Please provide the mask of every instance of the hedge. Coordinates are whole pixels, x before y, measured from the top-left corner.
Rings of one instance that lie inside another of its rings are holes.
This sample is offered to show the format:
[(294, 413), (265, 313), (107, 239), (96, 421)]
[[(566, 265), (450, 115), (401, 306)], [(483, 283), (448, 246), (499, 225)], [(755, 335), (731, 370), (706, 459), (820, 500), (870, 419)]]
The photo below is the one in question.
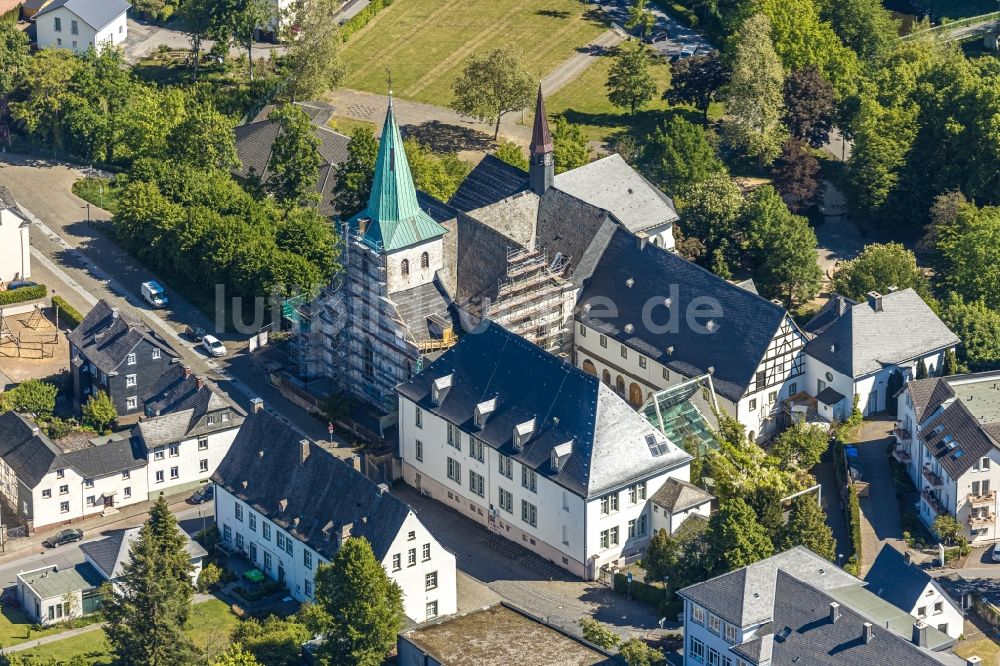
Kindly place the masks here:
[(342, 38), (345, 42), (355, 33), (361, 29), (366, 25), (383, 9), (391, 5), (394, 0), (372, 0), (362, 11), (346, 21), (341, 27), (341, 34)]
[(0, 305), (6, 305), (44, 298), (48, 292), (46, 285), (38, 284), (33, 286), (19, 288), (0, 292)]
[(70, 305), (62, 298), (58, 296), (53, 296), (51, 300), (53, 308), (58, 308), (60, 319), (65, 322), (67, 328), (74, 328), (82, 322), (83, 316), (74, 308)]
[(632, 598), (637, 600), (654, 606), (658, 608), (665, 600), (665, 592), (664, 588), (646, 583), (633, 578), (630, 588), (625, 574), (618, 573), (614, 575), (614, 590), (623, 594), (630, 594)]
[(853, 554), (850, 559), (851, 560), (844, 568), (850, 571), (855, 575), (859, 574), (862, 561), (862, 543), (861, 522), (860, 505), (858, 496), (853, 486), (848, 487), (848, 518), (851, 535)]

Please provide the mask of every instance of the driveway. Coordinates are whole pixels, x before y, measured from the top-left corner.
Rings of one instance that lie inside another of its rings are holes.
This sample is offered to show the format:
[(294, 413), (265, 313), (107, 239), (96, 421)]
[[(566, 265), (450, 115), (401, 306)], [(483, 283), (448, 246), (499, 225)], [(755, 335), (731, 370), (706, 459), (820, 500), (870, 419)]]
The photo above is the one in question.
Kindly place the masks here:
[[(663, 37), (650, 44), (651, 48), (669, 59), (686, 48), (691, 52), (707, 52), (715, 48), (698, 32), (680, 23), (654, 5), (647, 5), (647, 9), (653, 14), (656, 20), (655, 26), (651, 34), (663, 33)], [(627, 21), (627, 15), (631, 2), (623, 0), (605, 1), (601, 3), (601, 8), (614, 23), (623, 27)], [(631, 31), (637, 36), (637, 31)]]
[[(192, 48), (186, 34), (179, 30), (146, 23), (128, 18), (128, 34), (123, 47), (127, 63), (134, 64), (154, 51), (163, 44), (173, 50), (183, 50)], [(283, 46), (265, 42), (255, 42), (253, 52), (254, 60), (267, 59), (271, 57), (271, 53), (282, 54), (286, 50)], [(230, 49), (230, 57), (237, 57), (245, 53), (245, 49), (234, 47)], [(203, 51), (207, 52), (215, 43), (211, 40), (203, 40)]]
[(895, 495), (895, 489), (886, 446), (892, 441), (891, 432), (895, 424), (885, 413), (864, 421), (859, 434), (859, 441), (854, 445), (858, 450), (859, 466), (863, 475), (862, 480), (868, 482), (868, 496), (860, 499), (863, 554), (862, 578), (874, 561), (882, 546), (888, 544), (904, 553), (907, 547), (902, 538), (902, 528), (898, 504)]

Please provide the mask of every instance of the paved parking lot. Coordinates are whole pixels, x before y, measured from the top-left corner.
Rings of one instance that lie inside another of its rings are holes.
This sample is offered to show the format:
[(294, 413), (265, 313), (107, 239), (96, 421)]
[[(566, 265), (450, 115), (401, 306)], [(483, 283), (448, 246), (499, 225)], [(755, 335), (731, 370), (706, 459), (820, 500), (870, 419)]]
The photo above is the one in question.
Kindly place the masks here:
[[(128, 22), (128, 33), (124, 49), (127, 62), (133, 64), (152, 53), (161, 45), (165, 45), (174, 50), (182, 50), (191, 48), (188, 37), (181, 31), (134, 20), (129, 17)], [(270, 58), (272, 52), (283, 53), (284, 47), (269, 43), (257, 42), (253, 50), (255, 60)], [(231, 56), (236, 57), (245, 53), (245, 49), (233, 47), (230, 51)], [(203, 52), (209, 51), (215, 43), (211, 40), (204, 40), (203, 45)]]
[[(651, 43), (650, 47), (669, 59), (685, 50), (692, 53), (706, 52), (714, 48), (700, 33), (680, 23), (654, 5), (647, 5), (647, 9), (656, 17), (656, 25), (651, 35), (657, 38)], [(624, 0), (605, 0), (600, 3), (603, 11), (617, 24), (623, 26), (627, 20), (627, 11), (631, 3)]]

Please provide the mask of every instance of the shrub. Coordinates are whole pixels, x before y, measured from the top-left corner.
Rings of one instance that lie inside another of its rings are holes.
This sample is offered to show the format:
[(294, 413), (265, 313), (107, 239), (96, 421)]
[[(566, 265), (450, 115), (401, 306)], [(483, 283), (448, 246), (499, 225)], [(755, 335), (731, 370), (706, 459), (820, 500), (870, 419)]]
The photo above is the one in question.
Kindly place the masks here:
[(62, 298), (54, 295), (51, 300), (53, 308), (58, 308), (60, 320), (65, 321), (67, 328), (74, 328), (80, 324), (83, 319), (83, 315)]
[[(861, 522), (860, 505), (858, 496), (853, 486), (848, 488), (848, 516), (853, 552), (850, 564), (854, 565), (852, 573), (857, 574), (859, 564), (862, 560), (862, 545)], [(846, 565), (844, 569), (849, 569)]]
[(347, 21), (341, 27), (341, 32), (342, 38), (345, 42), (355, 33), (361, 29), (366, 25), (383, 9), (391, 5), (394, 0), (373, 0), (363, 10)]
[(666, 592), (662, 586), (655, 585), (633, 579), (630, 588), (625, 574), (617, 573), (614, 577), (614, 590), (622, 594), (630, 594), (633, 599), (640, 601), (658, 608), (665, 599)]
[(0, 292), (0, 305), (6, 305), (28, 301), (43, 298), (47, 295), (47, 286), (40, 284), (32, 286), (28, 286)]
[(616, 648), (621, 642), (621, 637), (609, 627), (598, 621), (589, 617), (584, 617), (579, 622), (584, 639), (593, 644), (606, 649)]
[(222, 570), (215, 563), (208, 563), (202, 570), (198, 578), (198, 590), (201, 592), (206, 592), (217, 584), (221, 580)]

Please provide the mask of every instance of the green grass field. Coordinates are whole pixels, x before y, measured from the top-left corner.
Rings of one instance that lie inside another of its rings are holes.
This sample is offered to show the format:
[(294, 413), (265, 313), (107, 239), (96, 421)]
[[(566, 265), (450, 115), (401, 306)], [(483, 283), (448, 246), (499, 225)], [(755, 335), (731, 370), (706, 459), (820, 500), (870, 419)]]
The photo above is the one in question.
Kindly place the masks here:
[[(192, 605), (187, 632), (196, 646), (208, 654), (214, 654), (224, 649), (229, 644), (229, 638), (239, 621), (225, 602), (215, 599)], [(58, 662), (66, 661), (78, 655), (84, 655), (93, 666), (111, 666), (114, 662), (110, 656), (103, 629), (97, 629), (87, 633), (50, 643), (31, 650), (26, 650), (24, 654), (46, 659), (54, 659)], [(35, 633), (33, 639), (43, 634)]]
[(452, 100), (451, 84), (474, 53), (506, 44), (514, 44), (523, 49), (525, 62), (532, 72), (544, 76), (606, 29), (597, 18), (584, 14), (590, 6), (577, 0), (397, 0), (363, 29), (351, 37), (345, 46), (343, 56), (349, 72), (344, 87), (383, 93), (387, 90), (387, 68), (391, 68), (394, 93), (401, 97), (443, 106)]

